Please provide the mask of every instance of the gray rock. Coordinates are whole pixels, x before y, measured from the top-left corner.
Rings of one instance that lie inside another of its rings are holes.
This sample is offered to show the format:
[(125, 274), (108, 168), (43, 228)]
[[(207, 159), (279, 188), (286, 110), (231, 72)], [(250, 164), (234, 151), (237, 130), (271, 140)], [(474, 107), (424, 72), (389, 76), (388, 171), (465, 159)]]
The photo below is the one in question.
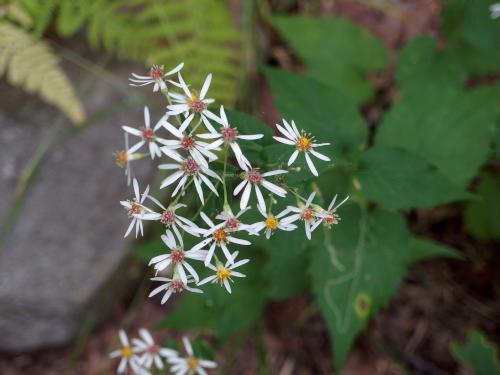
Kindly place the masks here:
[[(87, 310), (123, 258), (132, 239), (122, 238), (129, 223), (125, 213), (119, 204), (120, 200), (131, 196), (122, 170), (116, 166), (112, 153), (123, 147), (122, 124), (143, 124), (142, 109), (140, 103), (107, 117), (80, 131), (76, 131), (69, 123), (57, 124), (58, 113), (34, 98), (2, 83), (0, 90), (0, 158), (0, 222), (5, 223), (21, 172), (41, 143), (50, 141), (52, 146), (47, 158), (31, 183), (0, 249), (0, 351), (26, 351), (64, 343), (74, 338), (80, 328)], [(101, 80), (78, 71), (72, 73), (88, 88), (83, 96), (86, 109), (89, 114), (101, 111), (125, 100), (129, 94)], [(136, 169), (139, 181), (147, 182), (153, 172), (152, 164), (145, 161)], [(122, 69), (114, 73), (125, 82), (130, 69)], [(152, 111), (153, 121), (162, 114), (157, 111)]]

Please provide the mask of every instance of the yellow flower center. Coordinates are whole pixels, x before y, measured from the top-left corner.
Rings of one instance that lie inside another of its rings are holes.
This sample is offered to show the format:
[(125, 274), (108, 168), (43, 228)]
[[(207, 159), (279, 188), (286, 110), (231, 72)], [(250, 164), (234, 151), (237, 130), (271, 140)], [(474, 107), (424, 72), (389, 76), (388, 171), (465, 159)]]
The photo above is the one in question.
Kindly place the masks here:
[(230, 270), (223, 267), (221, 267), (217, 272), (217, 279), (221, 282), (222, 282), (227, 279), (229, 279), (231, 275), (231, 271)]
[(311, 137), (307, 137), (304, 135), (302, 135), (298, 137), (297, 142), (297, 149), (301, 151), (307, 152), (308, 151), (312, 148), (312, 141), (313, 141)]
[(125, 151), (121, 151), (116, 154), (116, 164), (120, 167), (122, 168), (126, 166), (128, 161), (128, 157), (126, 152)]
[(190, 370), (191, 369), (195, 369), (197, 368), (199, 364), (199, 360), (197, 358), (193, 357), (188, 357), (187, 360), (187, 364)]
[(217, 243), (224, 242), (226, 241), (227, 237), (227, 232), (223, 229), (218, 229), (214, 232), (213, 236), (215, 240)]
[(273, 231), (277, 228), (279, 223), (278, 219), (275, 218), (277, 217), (271, 216), (270, 216), (265, 220), (265, 224), (267, 228)]
[(124, 347), (122, 350), (122, 356), (125, 358), (130, 358), (132, 356), (133, 352), (132, 348), (130, 347)]
[(199, 101), (199, 96), (198, 92), (192, 90), (190, 98), (188, 98), (188, 102), (189, 106), (191, 106)]

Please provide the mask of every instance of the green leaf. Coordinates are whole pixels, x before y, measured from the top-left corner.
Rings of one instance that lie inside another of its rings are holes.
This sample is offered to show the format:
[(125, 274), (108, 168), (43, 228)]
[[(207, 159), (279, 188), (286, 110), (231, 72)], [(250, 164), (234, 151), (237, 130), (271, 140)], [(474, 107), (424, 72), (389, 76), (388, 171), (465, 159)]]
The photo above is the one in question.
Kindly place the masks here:
[[(265, 273), (267, 277), (269, 287), (267, 291), (268, 297), (279, 300), (293, 297), (306, 289), (309, 285), (308, 271), (309, 263), (309, 256), (307, 252), (308, 241), (305, 236), (303, 227), (301, 227), (291, 232), (285, 232), (279, 231), (274, 234), (266, 244), (266, 248), (269, 258), (265, 268)], [(280, 211), (275, 211), (276, 214)]]
[(455, 249), (446, 245), (427, 239), (422, 238), (415, 236), (411, 236), (409, 242), (409, 247), (410, 255), (413, 261), (421, 261), (436, 257), (443, 257), (459, 259), (464, 259), (464, 255), (462, 253)]
[(249, 327), (261, 314), (264, 307), (265, 300), (266, 286), (261, 276), (262, 262), (255, 253), (245, 255), (252, 260), (246, 265), (237, 270), (248, 276), (244, 278), (235, 278), (235, 282), (232, 286), (232, 294), (227, 293), (225, 289), (218, 284), (204, 284), (203, 289), (204, 294), (191, 293), (185, 294), (179, 302), (175, 304), (174, 309), (158, 324), (158, 328), (171, 328), (181, 330), (212, 330), (216, 332), (221, 340), (225, 341), (232, 334)]
[(498, 2), (493, 0), (447, 0), (445, 9), (442, 14), (442, 31), (448, 40), (449, 44), (458, 51), (460, 61), (464, 62), (472, 73), (480, 74), (497, 73), (500, 65), (500, 22), (496, 19), (491, 19), (489, 8), (491, 4)]
[(431, 86), (423, 88), (418, 92), (405, 96), (401, 101), (397, 102), (385, 116), (381, 124), (375, 141), (377, 145), (399, 147), (420, 155), (430, 163), (435, 165), (453, 182), (460, 186), (466, 186), (476, 174), (479, 167), (485, 162), (489, 155), (489, 145), (498, 108), (498, 91), (500, 85), (467, 92), (459, 91), (449, 87), (444, 87), (440, 89)]
[(449, 248), (426, 241), (410, 237), (403, 218), (398, 214), (379, 209), (369, 212), (357, 205), (348, 203), (339, 210), (342, 221), (330, 231), (324, 228), (324, 245), (311, 250), (311, 266), (312, 288), (322, 312), (330, 333), (334, 355), (334, 361), (337, 372), (340, 371), (355, 338), (365, 327), (369, 318), (388, 302), (399, 286), (409, 266), (414, 262), (436, 256), (456, 256), (455, 252)]
[(367, 126), (358, 111), (355, 102), (335, 90), (324, 85), (313, 79), (275, 69), (265, 68), (264, 71), (273, 92), (273, 99), (283, 117), (288, 120), (295, 120), (297, 127), (315, 135), (318, 142), (331, 142), (331, 146), (322, 147), (320, 152), (330, 155), (342, 156), (354, 151), (360, 150), (365, 144), (367, 137)]
[(361, 165), (358, 176), (362, 191), (369, 199), (377, 202), (387, 209), (402, 209), (425, 208), (466, 198), (471, 195), (453, 183), (435, 167), (420, 156), (414, 153), (400, 149), (380, 146), (375, 146), (363, 154), (361, 161)]
[(487, 340), (483, 334), (477, 331), (470, 331), (468, 337), (467, 342), (463, 344), (453, 341), (451, 344), (451, 352), (456, 359), (466, 365), (470, 366), (474, 371), (475, 375), (485, 375), (500, 374), (500, 364), (498, 360), (498, 348), (491, 342)]
[(500, 188), (500, 177), (494, 174), (484, 173), (481, 178), (476, 193), (480, 196), (480, 200), (468, 202), (465, 209), (465, 223), (468, 231), (476, 237), (482, 240), (500, 240)]
[(396, 75), (397, 84), (403, 96), (408, 92), (418, 92), (421, 88), (430, 85), (438, 89), (447, 86), (458, 88), (462, 87), (466, 77), (466, 70), (455, 50), (447, 49), (443, 51), (438, 51), (436, 47), (436, 41), (432, 38), (428, 36), (419, 36), (408, 43), (399, 53)]
[(367, 30), (347, 20), (339, 18), (317, 18), (302, 16), (300, 17), (273, 17), (274, 24), (306, 65), (308, 75), (342, 92), (357, 103), (366, 101), (373, 96), (374, 89), (368, 78), (368, 74), (384, 69), (388, 61), (386, 48), (381, 41), (376, 38)]

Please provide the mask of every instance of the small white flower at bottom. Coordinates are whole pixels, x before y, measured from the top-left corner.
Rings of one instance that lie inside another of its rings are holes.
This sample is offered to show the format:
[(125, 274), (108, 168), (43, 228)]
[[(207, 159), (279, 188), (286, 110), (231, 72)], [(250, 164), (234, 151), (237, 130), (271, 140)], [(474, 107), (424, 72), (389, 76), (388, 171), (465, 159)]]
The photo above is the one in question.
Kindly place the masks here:
[(196, 293), (203, 293), (203, 291), (199, 289), (189, 287), (188, 284), (194, 282), (192, 277), (187, 278), (188, 282), (183, 284), (182, 280), (177, 276), (175, 274), (173, 278), (157, 277), (151, 278), (152, 281), (160, 281), (164, 283), (156, 288), (150, 293), (148, 297), (153, 297), (161, 292), (165, 292), (165, 293), (161, 301), (161, 305), (168, 301), (172, 294), (179, 293), (183, 292), (185, 290)]
[(306, 134), (303, 130), (299, 132), (293, 119), (290, 126), (287, 121), (283, 119), (283, 126), (276, 124), (278, 131), (286, 138), (273, 136), (273, 138), (277, 141), (284, 144), (295, 146), (295, 150), (290, 157), (288, 161), (288, 166), (290, 166), (296, 159), (300, 152), (304, 153), (307, 164), (312, 174), (318, 177), (318, 173), (309, 154), (310, 154), (324, 161), (330, 161), (330, 158), (314, 150), (317, 147), (330, 145), (330, 143), (315, 143), (314, 137), (309, 134)]
[(164, 365), (162, 357), (168, 358), (177, 356), (177, 351), (167, 348), (163, 348), (156, 344), (152, 336), (148, 330), (141, 328), (139, 331), (140, 340), (139, 338), (134, 338), (131, 340), (134, 345), (134, 352), (140, 354), (139, 362), (141, 366), (149, 369), (153, 364), (159, 369), (163, 369)]
[(141, 367), (139, 358), (134, 351), (134, 348), (131, 346), (125, 331), (121, 330), (119, 332), (119, 337), (122, 347), (122, 348), (111, 352), (109, 355), (110, 358), (116, 358), (121, 357), (117, 370), (117, 374), (122, 374), (126, 373), (129, 365), (134, 374), (146, 375), (151, 373)]
[[(232, 292), (230, 282), (234, 282), (230, 277), (247, 277), (241, 273), (233, 270), (236, 268), (245, 264), (249, 262), (249, 259), (243, 259), (231, 264), (228, 260), (224, 266), (220, 261), (216, 261), (216, 265), (208, 264), (207, 267), (216, 272), (215, 275), (210, 276), (204, 279), (197, 284), (199, 286), (209, 282), (216, 283), (214, 282), (219, 282), (221, 286), (224, 285), (225, 289), (230, 293)], [(232, 254), (232, 258), (235, 259), (238, 255), (237, 251)]]
[(187, 337), (183, 337), (183, 343), (186, 351), (187, 357), (181, 357), (171, 358), (167, 359), (168, 363), (172, 365), (171, 370), (172, 374), (179, 375), (192, 375), (196, 374), (201, 375), (207, 375), (206, 368), (209, 369), (216, 368), (217, 364), (216, 362), (195, 357), (193, 349), (190, 342)]
[(299, 219), (304, 222), (306, 236), (310, 241), (312, 231), (318, 226), (314, 224), (316, 224), (318, 219), (322, 219), (328, 217), (328, 213), (320, 212), (311, 207), (310, 207), (315, 196), (315, 192), (313, 192), (307, 200), (305, 205), (301, 204), (300, 203), (298, 207), (294, 206), (288, 206), (286, 209), (294, 213), (285, 219), (286, 223), (291, 223)]
[(149, 192), (149, 184), (142, 195), (140, 193), (138, 182), (135, 178), (133, 182), (134, 196), (135, 194), (134, 200), (120, 201), (120, 203), (127, 211), (129, 217), (132, 218), (131, 222), (124, 236), (125, 238), (131, 231), (135, 225), (136, 231), (136, 238), (140, 230), (142, 236), (143, 234), (143, 225), (142, 220), (156, 220), (160, 219), (161, 215), (144, 206), (143, 204)]
[(269, 191), (281, 197), (286, 197), (286, 190), (266, 180), (265, 177), (273, 176), (288, 173), (286, 170), (278, 170), (261, 173), (259, 169), (252, 169), (242, 173), (243, 181), (237, 185), (233, 192), (234, 197), (243, 191), (240, 203), (240, 209), (244, 209), (247, 207), (253, 186), (255, 191), (259, 207), (264, 211), (266, 210), (266, 205), (264, 197), (259, 186), (266, 188)]
[(263, 229), (265, 229), (265, 233), (266, 239), (269, 239), (274, 232), (278, 229), (285, 231), (291, 231), (296, 230), (297, 226), (286, 221), (286, 217), (283, 221), (282, 218), (290, 212), (287, 208), (277, 215), (273, 215), (271, 212), (267, 213), (259, 208), (259, 212), (264, 216), (265, 220), (252, 225), (253, 229), (257, 232), (259, 232)]

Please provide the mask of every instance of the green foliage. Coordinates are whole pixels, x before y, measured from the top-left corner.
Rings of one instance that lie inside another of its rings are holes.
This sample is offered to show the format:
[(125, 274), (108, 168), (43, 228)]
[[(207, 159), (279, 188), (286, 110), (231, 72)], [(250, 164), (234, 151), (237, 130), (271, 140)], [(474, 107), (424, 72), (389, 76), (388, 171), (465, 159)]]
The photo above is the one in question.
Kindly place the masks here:
[(223, 1), (203, 0), (170, 1), (128, 0), (72, 0), (59, 3), (56, 23), (58, 31), (65, 36), (73, 35), (84, 27), (90, 44), (95, 47), (101, 47), (122, 59), (131, 59), (149, 64), (163, 64), (169, 69), (175, 66), (181, 61), (185, 62), (184, 75), (189, 77), (193, 87), (200, 89), (207, 73), (212, 72), (215, 78), (209, 94), (223, 103), (230, 103), (234, 101), (240, 72), (240, 53), (241, 37), (231, 19), (229, 10)]
[(500, 176), (488, 173), (484, 173), (481, 178), (476, 192), (480, 199), (467, 203), (465, 211), (465, 223), (468, 231), (476, 237), (482, 240), (500, 240), (500, 219), (499, 215), (500, 209)]
[(356, 102), (363, 102), (371, 98), (374, 92), (373, 86), (366, 77), (371, 73), (384, 69), (387, 64), (387, 52), (385, 46), (365, 29), (344, 19), (338, 18), (326, 18), (320, 19), (302, 16), (300, 17), (274, 17), (273, 22), (282, 34), (305, 64), (307, 69), (307, 75), (317, 79), (343, 93)]
[(6, 21), (0, 21), (0, 76), (5, 75), (9, 83), (22, 88), (29, 93), (36, 94), (48, 103), (55, 106), (69, 117), (73, 123), (81, 123), (85, 118), (83, 107), (78, 99), (68, 78), (58, 64), (58, 59), (44, 42), (37, 39), (33, 36), (14, 24)]
[(299, 129), (303, 128), (317, 137), (322, 137), (324, 141), (332, 142), (332, 147), (323, 147), (322, 151), (328, 155), (341, 156), (351, 151), (361, 149), (365, 144), (367, 136), (367, 128), (357, 109), (354, 101), (344, 96), (340, 92), (325, 85), (313, 79), (274, 69), (266, 68), (264, 72), (272, 89), (274, 102), (285, 119), (289, 120), (294, 119)]
[(464, 83), (466, 76), (466, 70), (461, 61), (456, 50), (445, 49), (439, 52), (436, 47), (436, 41), (432, 38), (428, 36), (419, 36), (408, 43), (399, 53), (396, 75), (397, 84), (402, 96), (412, 92), (418, 93), (424, 87), (431, 86), (438, 90), (444, 87), (448, 87), (457, 89), (461, 88)]
[(450, 182), (450, 180), (432, 165), (419, 155), (400, 149), (381, 146), (376, 146), (364, 153), (362, 158), (358, 176), (361, 188), (366, 197), (381, 204), (384, 208), (395, 209), (425, 208), (453, 201), (470, 197), (466, 191)]
[(415, 261), (421, 261), (429, 259), (436, 257), (443, 257), (459, 259), (463, 260), (464, 256), (457, 250), (453, 248), (448, 246), (428, 239), (420, 238), (416, 236), (410, 236), (409, 243), (409, 250), (411, 254), (411, 258)]
[(420, 155), (430, 163), (435, 165), (453, 182), (460, 186), (466, 186), (489, 156), (488, 149), (497, 112), (497, 99), (492, 93), (491, 89), (480, 89), (468, 92), (447, 87), (443, 87), (438, 91), (434, 86), (430, 85), (416, 92), (406, 96), (394, 106), (384, 117), (376, 137), (376, 144), (381, 145), (402, 148)]
[(438, 256), (458, 256), (454, 249), (416, 238), (410, 237), (402, 216), (379, 209), (369, 213), (365, 209), (352, 204), (342, 207), (342, 221), (330, 238), (330, 248), (320, 247), (312, 250), (312, 260), (311, 269), (313, 289), (330, 331), (334, 352), (335, 366), (338, 370), (342, 367), (353, 341), (357, 335), (366, 325), (369, 318), (385, 305), (396, 291), (408, 268), (414, 262)]
[(477, 331), (470, 331), (466, 343), (460, 344), (454, 341), (451, 345), (451, 351), (454, 357), (459, 361), (473, 369), (475, 375), (485, 375), (500, 374), (500, 364), (498, 360), (498, 348), (491, 342), (487, 340), (483, 334)]
[(497, 2), (494, 0), (448, 0), (442, 16), (442, 31), (448, 39), (449, 43), (458, 53), (461, 61), (463, 61), (471, 72), (477, 74), (497, 73), (500, 65), (500, 50), (498, 47), (500, 44), (500, 22), (490, 17), (489, 6)]
[(175, 306), (172, 312), (167, 315), (165, 319), (158, 324), (158, 328), (171, 328), (183, 330), (215, 330), (221, 340), (226, 340), (232, 334), (248, 328), (260, 315), (264, 307), (265, 297), (265, 286), (261, 274), (261, 268), (262, 263), (257, 254), (254, 252), (250, 263), (242, 267), (242, 272), (248, 276), (238, 280), (233, 289), (232, 294), (228, 294), (224, 287), (217, 284), (208, 284), (203, 288), (204, 294), (189, 293), (185, 295)]

